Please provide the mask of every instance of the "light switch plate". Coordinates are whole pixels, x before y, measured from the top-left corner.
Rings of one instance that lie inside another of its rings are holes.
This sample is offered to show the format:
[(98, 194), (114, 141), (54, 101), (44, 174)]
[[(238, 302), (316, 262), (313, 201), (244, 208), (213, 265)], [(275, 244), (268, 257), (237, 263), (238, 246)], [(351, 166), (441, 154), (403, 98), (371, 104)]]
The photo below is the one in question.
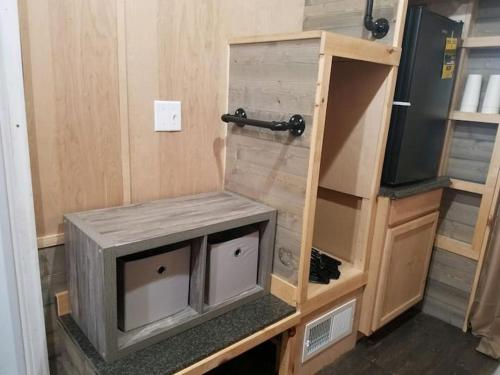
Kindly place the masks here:
[(154, 100), (154, 127), (155, 131), (181, 131), (181, 101), (164, 101)]

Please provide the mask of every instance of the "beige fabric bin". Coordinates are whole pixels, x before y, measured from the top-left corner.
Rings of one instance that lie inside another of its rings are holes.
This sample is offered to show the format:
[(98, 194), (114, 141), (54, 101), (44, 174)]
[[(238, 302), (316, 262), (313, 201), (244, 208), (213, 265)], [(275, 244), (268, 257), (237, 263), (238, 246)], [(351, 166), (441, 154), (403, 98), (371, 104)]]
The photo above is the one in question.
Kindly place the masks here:
[(188, 307), (189, 295), (190, 271), (190, 261), (191, 249), (189, 245), (181, 248), (160, 254), (146, 257), (141, 259), (125, 261), (121, 260), (119, 266), (119, 272), (122, 272), (123, 288), (119, 292), (123, 293), (120, 311), (119, 328), (125, 332), (164, 318), (179, 312)]
[(257, 283), (258, 262), (259, 252), (259, 232), (256, 231), (249, 234), (224, 242), (209, 245), (207, 276), (206, 303), (211, 306), (216, 305), (225, 301), (255, 287)]

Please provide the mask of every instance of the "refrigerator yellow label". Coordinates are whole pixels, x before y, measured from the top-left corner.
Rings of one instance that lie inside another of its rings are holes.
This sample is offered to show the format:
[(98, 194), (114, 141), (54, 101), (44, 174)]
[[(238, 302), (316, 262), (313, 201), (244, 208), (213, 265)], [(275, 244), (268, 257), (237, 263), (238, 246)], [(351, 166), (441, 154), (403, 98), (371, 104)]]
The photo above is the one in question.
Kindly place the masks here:
[(459, 39), (451, 37), (446, 39), (446, 43), (443, 61), (442, 72), (442, 79), (452, 79), (454, 74), (456, 64), (456, 60), (458, 40)]

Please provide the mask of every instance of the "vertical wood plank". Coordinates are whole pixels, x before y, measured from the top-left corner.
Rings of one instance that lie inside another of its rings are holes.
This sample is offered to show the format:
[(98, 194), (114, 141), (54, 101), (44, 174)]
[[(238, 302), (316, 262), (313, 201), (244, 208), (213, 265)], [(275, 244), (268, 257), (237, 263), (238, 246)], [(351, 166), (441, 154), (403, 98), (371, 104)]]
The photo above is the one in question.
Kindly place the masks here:
[(24, 73), (27, 78), (25, 91), (28, 99), (27, 107), (37, 230), (39, 236), (56, 235), (63, 231), (63, 214), (83, 209), (116, 205), (122, 203), (121, 144), (120, 137), (116, 39), (117, 35), (116, 14), (116, 3), (93, 0), (56, 1), (48, 0), (25, 0), (21, 17), (23, 21), (23, 55)]

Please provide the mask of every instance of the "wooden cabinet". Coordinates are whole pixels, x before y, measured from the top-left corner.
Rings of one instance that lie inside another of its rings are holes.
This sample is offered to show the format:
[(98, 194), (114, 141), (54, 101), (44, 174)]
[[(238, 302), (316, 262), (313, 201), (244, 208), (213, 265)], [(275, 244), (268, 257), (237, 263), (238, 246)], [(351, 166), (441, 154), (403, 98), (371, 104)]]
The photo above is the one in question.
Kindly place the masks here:
[(423, 297), (430, 259), (439, 215), (438, 210), (443, 189), (439, 189), (398, 200), (380, 197), (378, 203), (375, 234), (373, 239), (372, 258), (370, 262), (369, 277), (363, 302), (362, 321), (360, 331), (366, 334), (370, 334), (390, 321), (406, 310), (420, 301)]
[(422, 299), (424, 291), (427, 274), (438, 217), (438, 211), (421, 217), (387, 230), (386, 238), (380, 271), (380, 278), (373, 322), (374, 330), (380, 327)]

